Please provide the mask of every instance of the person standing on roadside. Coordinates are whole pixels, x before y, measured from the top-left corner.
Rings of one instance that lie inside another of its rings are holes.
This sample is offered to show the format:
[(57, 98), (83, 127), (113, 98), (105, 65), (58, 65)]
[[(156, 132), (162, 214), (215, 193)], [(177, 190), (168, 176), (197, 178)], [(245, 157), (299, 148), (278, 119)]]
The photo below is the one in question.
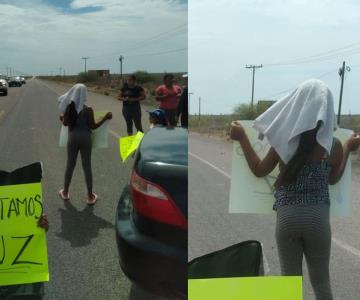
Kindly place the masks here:
[(342, 178), (350, 153), (360, 148), (360, 135), (354, 134), (343, 144), (334, 137), (334, 130), (337, 126), (332, 92), (323, 82), (316, 79), (312, 79), (304, 82), (295, 90), (277, 102), (255, 120), (253, 127), (268, 140), (271, 147), (266, 156), (262, 160), (256, 153), (240, 121), (232, 122), (230, 135), (231, 139), (239, 142), (249, 167), (253, 174), (258, 177), (268, 176), (278, 165), (280, 173), (274, 185), (275, 191), (274, 195), (275, 201), (273, 208), (276, 212), (277, 217), (275, 233), (282, 275), (287, 276), (303, 276), (303, 257), (307, 263), (311, 283), (317, 300), (333, 300), (329, 269), (331, 245), (330, 206), (329, 185), (334, 185)]
[(140, 102), (146, 98), (144, 89), (140, 86), (136, 84), (136, 75), (130, 75), (121, 89), (119, 94), (118, 99), (123, 102), (123, 108), (122, 112), (126, 122), (128, 136), (133, 135), (133, 123), (137, 131), (143, 132), (142, 124), (141, 119), (141, 109)]
[(174, 84), (174, 74), (165, 74), (163, 78), (163, 83), (165, 84), (159, 86), (156, 90), (156, 100), (160, 102), (159, 108), (164, 110), (167, 121), (169, 126), (176, 126), (177, 122), (176, 120), (178, 105), (181, 93), (181, 88), (177, 85)]
[(185, 81), (185, 85), (183, 88), (180, 98), (179, 105), (178, 103), (177, 117), (179, 118), (180, 115), (180, 122), (182, 127), (187, 128), (188, 128), (188, 74), (185, 74), (181, 77), (183, 77)]
[(91, 134), (91, 130), (98, 128), (106, 121), (112, 119), (112, 113), (108, 112), (99, 123), (95, 121), (93, 109), (85, 105), (87, 98), (87, 87), (83, 84), (76, 84), (66, 93), (58, 98), (61, 113), (60, 118), (64, 126), (68, 126), (67, 162), (63, 189), (60, 189), (58, 193), (61, 199), (65, 201), (70, 200), (69, 189), (74, 169), (76, 165), (77, 158), (79, 151), (82, 159), (82, 166), (84, 171), (88, 194), (87, 205), (93, 205), (96, 203), (98, 196), (93, 191), (93, 180), (91, 162), (92, 145)]

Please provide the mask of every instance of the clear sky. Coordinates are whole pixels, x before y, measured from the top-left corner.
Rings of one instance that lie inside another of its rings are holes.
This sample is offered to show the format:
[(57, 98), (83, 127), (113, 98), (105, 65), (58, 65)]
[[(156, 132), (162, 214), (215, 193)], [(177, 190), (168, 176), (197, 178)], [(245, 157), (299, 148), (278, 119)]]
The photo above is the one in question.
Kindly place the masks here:
[(113, 72), (119, 73), (119, 56), (124, 55), (123, 72), (132, 72), (138, 70), (146, 70), (150, 72), (167, 72), (187, 71), (187, 0), (83, 0), (0, 0), (0, 34), (1, 38), (0, 55), (0, 72), (6, 73), (6, 67), (30, 74), (57, 74), (65, 70), (66, 74), (76, 74), (84, 70), (84, 62), (80, 57), (91, 57), (87, 62), (88, 69), (109, 69)]
[(275, 100), (284, 95), (282, 91), (292, 89), (306, 79), (319, 77), (329, 85), (334, 94), (336, 113), (339, 98), (340, 82), (338, 71), (344, 59), (352, 70), (346, 74), (344, 88), (342, 113), (360, 114), (360, 1), (354, 0), (287, 0), (197, 0), (189, 2), (189, 91), (193, 93), (190, 106), (191, 113), (196, 113), (198, 108), (198, 97), (201, 96), (202, 112), (210, 114), (230, 113), (237, 104), (251, 102), (251, 92), (252, 71), (244, 68), (246, 64), (263, 64), (263, 68), (257, 70), (255, 77), (255, 100), (271, 99)]

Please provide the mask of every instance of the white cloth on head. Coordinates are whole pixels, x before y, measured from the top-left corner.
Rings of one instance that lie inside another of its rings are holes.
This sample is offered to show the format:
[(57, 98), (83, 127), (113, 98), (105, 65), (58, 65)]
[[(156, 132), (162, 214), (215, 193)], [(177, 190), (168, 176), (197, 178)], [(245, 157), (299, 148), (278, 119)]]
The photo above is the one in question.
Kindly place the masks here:
[(58, 98), (59, 104), (59, 108), (62, 113), (65, 113), (66, 109), (71, 102), (74, 102), (77, 113), (80, 113), (84, 107), (87, 97), (87, 87), (83, 84), (78, 83), (80, 84), (75, 84), (70, 90)]
[(268, 139), (270, 144), (275, 150), (281, 159), (286, 165), (297, 151), (301, 133), (315, 129), (320, 120), (321, 124), (316, 136), (317, 141), (326, 151), (329, 156), (332, 147), (333, 139), (333, 133), (337, 126), (332, 93), (325, 83), (316, 79), (311, 79), (300, 84), (298, 88), (274, 104), (254, 121), (253, 127)]

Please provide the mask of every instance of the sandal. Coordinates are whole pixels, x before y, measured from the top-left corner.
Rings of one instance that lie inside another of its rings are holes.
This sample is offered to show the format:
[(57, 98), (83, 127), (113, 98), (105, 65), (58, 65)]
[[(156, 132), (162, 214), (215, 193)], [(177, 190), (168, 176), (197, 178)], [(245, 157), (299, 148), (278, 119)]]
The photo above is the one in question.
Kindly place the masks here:
[(98, 194), (97, 196), (94, 192), (93, 195), (93, 199), (91, 200), (88, 199), (87, 202), (87, 204), (91, 206), (95, 204), (96, 203), (98, 199)]
[(62, 190), (59, 190), (58, 194), (62, 200), (67, 201), (71, 200), (70, 199), (69, 195), (68, 193), (67, 198), (64, 194), (64, 189), (60, 189)]

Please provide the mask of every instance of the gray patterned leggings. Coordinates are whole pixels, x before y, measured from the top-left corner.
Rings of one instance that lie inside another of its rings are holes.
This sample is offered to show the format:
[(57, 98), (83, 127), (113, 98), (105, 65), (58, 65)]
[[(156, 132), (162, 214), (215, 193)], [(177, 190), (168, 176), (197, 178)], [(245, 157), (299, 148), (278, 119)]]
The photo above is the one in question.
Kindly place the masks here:
[(88, 193), (90, 196), (92, 193), (92, 187), (93, 183), (91, 163), (92, 142), (91, 141), (91, 133), (87, 131), (79, 131), (75, 130), (69, 133), (67, 148), (67, 164), (65, 174), (65, 181), (64, 188), (68, 189), (70, 185), (74, 169), (75, 168), (78, 154), (80, 152), (81, 157), (82, 161), (82, 165), (85, 177)]
[(329, 205), (325, 204), (315, 204), (313, 205), (285, 205), (278, 208), (277, 213), (276, 238), (277, 243), (282, 275), (287, 276), (293, 276), (295, 275), (302, 276), (302, 266), (303, 256), (305, 256), (309, 272), (310, 280), (316, 296), (317, 300), (333, 300), (330, 283), (329, 266), (331, 242), (331, 232), (329, 218)]

